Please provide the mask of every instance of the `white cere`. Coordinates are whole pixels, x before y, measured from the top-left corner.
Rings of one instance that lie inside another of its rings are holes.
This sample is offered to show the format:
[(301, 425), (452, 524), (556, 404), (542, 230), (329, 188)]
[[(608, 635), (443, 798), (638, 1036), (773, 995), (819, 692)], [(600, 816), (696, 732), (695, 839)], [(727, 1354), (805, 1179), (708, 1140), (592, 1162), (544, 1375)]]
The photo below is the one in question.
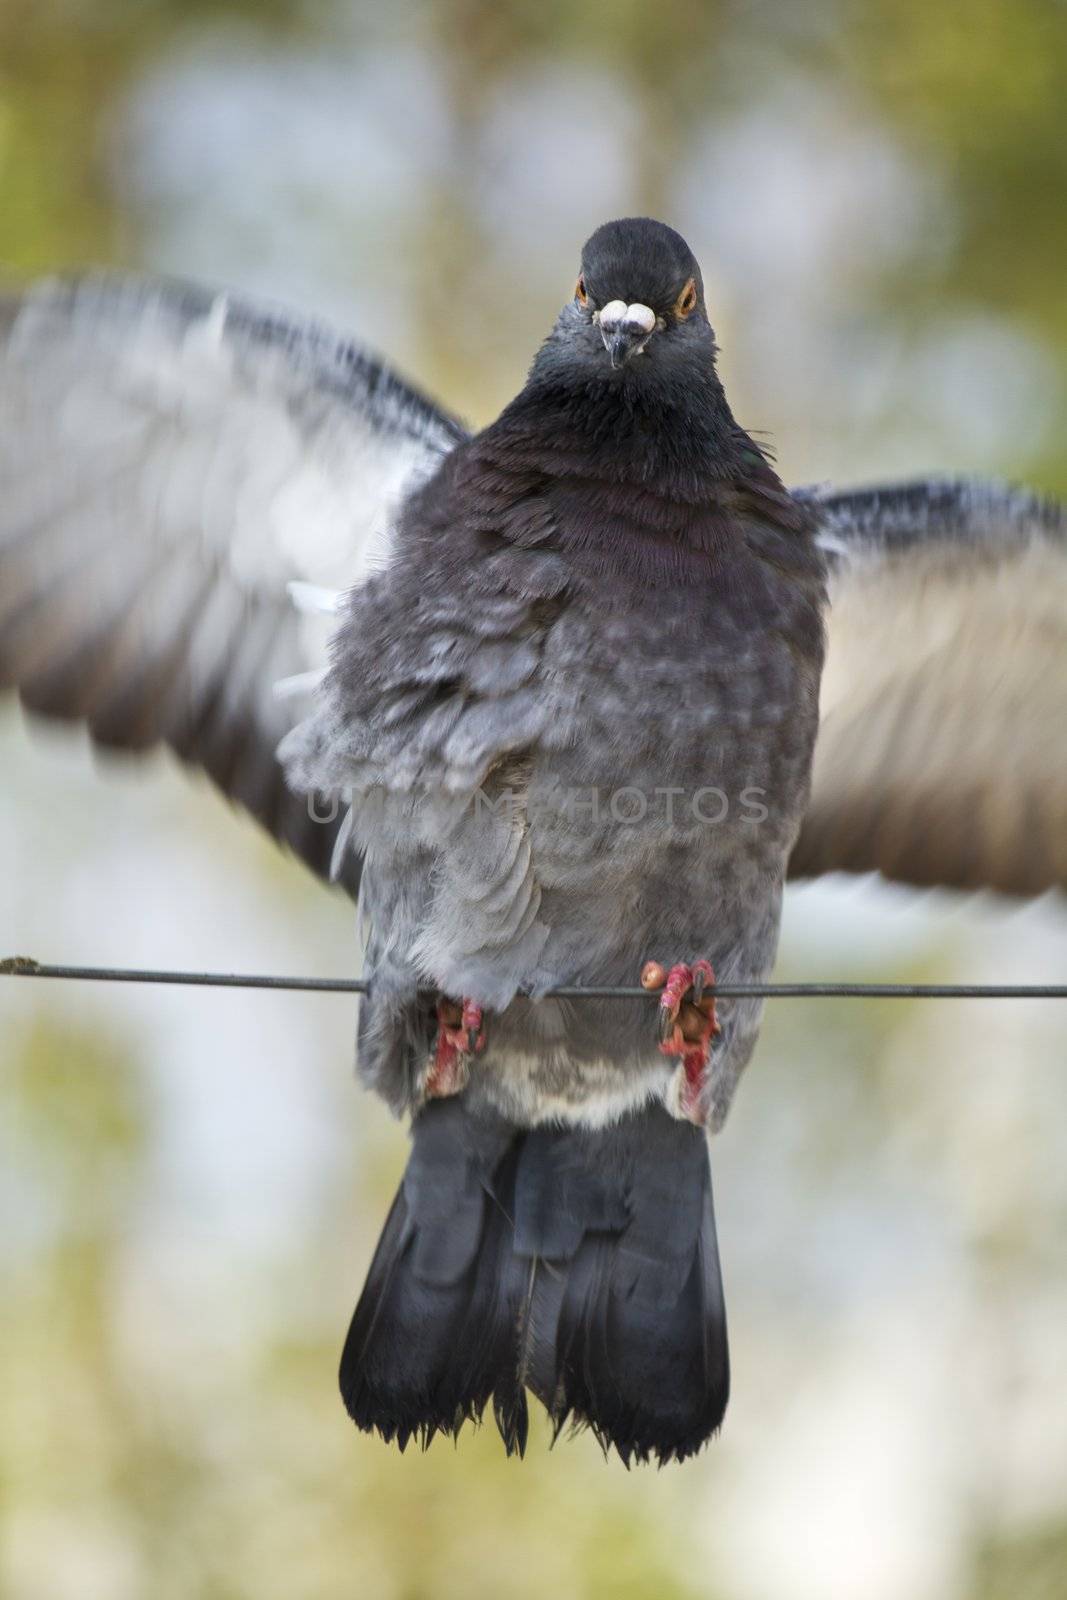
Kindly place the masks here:
[(635, 324), (641, 327), (647, 332), (651, 333), (655, 327), (657, 319), (653, 309), (641, 303), (632, 303), (626, 309), (625, 321), (629, 324)]
[(605, 305), (598, 314), (598, 320), (601, 327), (609, 331), (620, 326), (637, 327), (650, 334), (656, 326), (657, 319), (653, 310), (646, 305), (636, 302), (628, 305), (620, 300), (613, 300)]
[(627, 307), (625, 303), (620, 300), (613, 300), (602, 307), (599, 313), (599, 320), (601, 327), (611, 328), (626, 321)]

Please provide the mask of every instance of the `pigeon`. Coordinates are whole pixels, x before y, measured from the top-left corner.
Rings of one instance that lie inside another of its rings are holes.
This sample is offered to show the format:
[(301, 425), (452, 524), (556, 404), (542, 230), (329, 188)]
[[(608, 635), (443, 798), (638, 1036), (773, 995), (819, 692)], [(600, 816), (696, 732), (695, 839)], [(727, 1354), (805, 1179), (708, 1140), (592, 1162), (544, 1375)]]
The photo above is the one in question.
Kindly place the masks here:
[(785, 879), (871, 870), (906, 883), (1031, 895), (1067, 885), (1067, 745), (1058, 735), (1067, 628), (1064, 511), (1053, 501), (1009, 485), (950, 479), (850, 491), (785, 488), (766, 449), (734, 421), (720, 382), (700, 267), (680, 234), (647, 218), (605, 224), (584, 245), (577, 281), (515, 401), (475, 435), (346, 338), (224, 292), (103, 276), (37, 285), (0, 306), (0, 678), (32, 712), (84, 721), (100, 746), (137, 751), (165, 743), (311, 867), (358, 898), (369, 988), (358, 1019), (359, 1075), (411, 1124), (412, 1152), (349, 1330), (339, 1369), (343, 1400), (355, 1423), (401, 1445), (455, 1432), (490, 1407), (508, 1452), (526, 1448), (529, 1394), (542, 1402), (554, 1430), (583, 1425), (626, 1462), (685, 1460), (722, 1425), (730, 1365), (708, 1153), (760, 1030), (758, 1000), (715, 998), (715, 984), (760, 983), (772, 970)]

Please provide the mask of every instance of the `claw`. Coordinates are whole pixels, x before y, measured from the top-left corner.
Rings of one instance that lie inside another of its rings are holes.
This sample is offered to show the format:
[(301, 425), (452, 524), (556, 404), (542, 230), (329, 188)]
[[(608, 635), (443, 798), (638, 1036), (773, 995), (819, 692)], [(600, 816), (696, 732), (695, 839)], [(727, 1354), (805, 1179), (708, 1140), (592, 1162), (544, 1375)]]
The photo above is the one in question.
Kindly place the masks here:
[(465, 999), (461, 1004), (442, 996), (437, 1001), (438, 1031), (434, 1053), (424, 1079), (424, 1094), (428, 1099), (453, 1095), (462, 1092), (468, 1083), (470, 1057), (485, 1050), (486, 1034), (482, 1010), (473, 1000)]
[(703, 959), (698, 961), (693, 965), (692, 1000), (693, 1005), (699, 1006), (704, 994), (707, 985), (714, 982), (714, 973), (709, 962)]
[(435, 1049), (425, 1074), (423, 1082), (423, 1093), (426, 1099), (448, 1097), (462, 1092), (467, 1085), (469, 1070), (467, 1055), (457, 1047), (449, 1035), (452, 1031), (442, 1025), (438, 1033)]
[(481, 1053), (485, 1048), (487, 1040), (482, 1007), (470, 999), (465, 999), (463, 1003), (461, 1024), (465, 1033), (466, 1049), (471, 1054)]
[[(714, 995), (707, 994), (709, 985), (714, 986), (714, 972), (709, 962), (699, 959), (692, 967), (679, 963), (661, 978), (663, 970), (657, 963), (648, 963), (642, 973), (642, 985), (647, 988), (662, 988), (659, 1007), (659, 1030), (660, 1049), (663, 1054), (682, 1058), (668, 1091), (667, 1102), (675, 1115), (702, 1126), (707, 1119), (710, 1050), (711, 1040), (719, 1031)], [(655, 982), (648, 981), (655, 967)]]
[(692, 971), (687, 965), (680, 963), (671, 967), (667, 975), (660, 999), (659, 1032), (661, 1047), (671, 1053), (679, 1053), (673, 1045), (681, 1043), (681, 1030), (678, 1025), (683, 999), (692, 984)]

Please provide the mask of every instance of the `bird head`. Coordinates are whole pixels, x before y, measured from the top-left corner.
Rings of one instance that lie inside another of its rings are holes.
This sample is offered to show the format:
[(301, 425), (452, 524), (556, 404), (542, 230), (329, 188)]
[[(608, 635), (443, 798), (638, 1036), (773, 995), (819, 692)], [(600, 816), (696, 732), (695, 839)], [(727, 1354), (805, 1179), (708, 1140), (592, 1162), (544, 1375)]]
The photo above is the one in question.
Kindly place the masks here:
[(628, 218), (606, 223), (595, 231), (584, 247), (572, 305), (564, 309), (561, 325), (615, 371), (643, 365), (635, 358), (652, 355), (657, 364), (691, 356), (700, 345), (705, 359), (714, 358), (714, 338), (707, 318), (700, 268), (684, 239), (670, 227), (648, 218)]

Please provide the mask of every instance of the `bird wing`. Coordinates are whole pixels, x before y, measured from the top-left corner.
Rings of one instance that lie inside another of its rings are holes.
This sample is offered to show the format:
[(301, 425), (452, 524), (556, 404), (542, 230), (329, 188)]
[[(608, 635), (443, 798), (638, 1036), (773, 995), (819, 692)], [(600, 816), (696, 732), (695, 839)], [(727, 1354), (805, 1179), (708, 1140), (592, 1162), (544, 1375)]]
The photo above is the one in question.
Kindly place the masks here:
[[(275, 747), (306, 709), (301, 696), (325, 662), (325, 625), (314, 613), (327, 590), (357, 582), (384, 560), (391, 510), (464, 436), (462, 427), (341, 336), (235, 298), (180, 285), (94, 278), (44, 284), (0, 303), (0, 687), (15, 687), (29, 709), (86, 722), (98, 744), (137, 750), (165, 742), (325, 876), (339, 824), (313, 822), (304, 800), (287, 791)], [(1067, 880), (1067, 742), (1058, 737), (1064, 638), (1064, 520), (1061, 510), (1022, 492), (976, 483), (921, 484), (838, 495), (816, 492), (832, 569), (830, 647), (811, 807), (790, 865), (793, 875), (878, 869), (902, 880), (1030, 893)]]
[(314, 823), (304, 800), (288, 791), (274, 751), (304, 709), (302, 695), (326, 663), (328, 588), (352, 585), (383, 560), (393, 508), (466, 435), (464, 429), (351, 342), (331, 331), (233, 297), (178, 284), (92, 277), (45, 283), (0, 302), (0, 687), (14, 688), (32, 711), (84, 721), (100, 745), (137, 750), (164, 743), (211, 778), (317, 872), (327, 874), (338, 823)]
[(1067, 742), (1064, 713), (1067, 654), (1067, 516), (1061, 506), (1021, 490), (979, 481), (934, 481), (841, 494), (813, 494), (822, 511), (822, 540), (830, 565), (829, 647), (810, 807), (789, 866), (792, 876), (875, 871), (902, 882), (1030, 895), (1067, 883)]

